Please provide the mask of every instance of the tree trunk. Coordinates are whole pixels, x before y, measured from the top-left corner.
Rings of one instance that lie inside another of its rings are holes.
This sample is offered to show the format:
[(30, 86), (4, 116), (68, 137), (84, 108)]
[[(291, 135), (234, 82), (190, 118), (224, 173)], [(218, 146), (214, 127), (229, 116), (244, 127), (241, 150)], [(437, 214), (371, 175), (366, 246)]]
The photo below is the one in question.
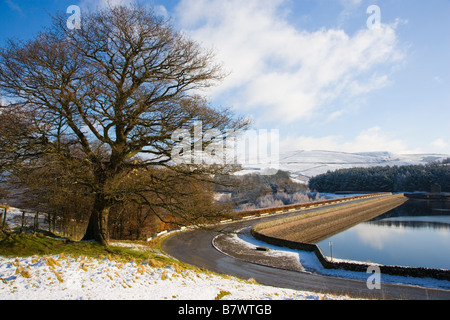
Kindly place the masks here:
[(96, 195), (94, 205), (85, 234), (82, 241), (95, 241), (106, 246), (109, 239), (108, 230), (108, 219), (111, 207), (107, 199), (105, 199), (103, 195), (99, 194), (100, 195)]

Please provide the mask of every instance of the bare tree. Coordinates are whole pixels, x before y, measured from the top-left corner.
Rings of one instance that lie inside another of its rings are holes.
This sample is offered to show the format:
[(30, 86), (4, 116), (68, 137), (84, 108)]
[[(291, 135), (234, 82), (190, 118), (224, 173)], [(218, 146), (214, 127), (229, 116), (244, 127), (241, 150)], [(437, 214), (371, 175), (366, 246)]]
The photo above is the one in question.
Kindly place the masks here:
[[(219, 65), (214, 62), (214, 55), (176, 31), (169, 23), (141, 6), (127, 7), (115, 6), (101, 11), (83, 15), (82, 30), (67, 30), (66, 19), (63, 15), (55, 17), (53, 25), (33, 40), (25, 43), (10, 41), (8, 46), (0, 50), (0, 91), (14, 103), (7, 104), (6, 109), (31, 115), (31, 120), (39, 133), (40, 144), (45, 152), (69, 159), (81, 160), (92, 174), (76, 182), (88, 186), (95, 198), (84, 240), (94, 240), (106, 244), (108, 240), (108, 218), (111, 207), (125, 195), (134, 194), (150, 205), (155, 203), (146, 198), (146, 192), (151, 191), (154, 196), (168, 191), (161, 179), (205, 178), (205, 173), (212, 173), (224, 167), (172, 167), (171, 151), (175, 143), (171, 137), (175, 129), (190, 128), (193, 121), (202, 121), (204, 130), (214, 128), (219, 130), (244, 128), (248, 122), (233, 117), (229, 111), (212, 108), (207, 101), (197, 95), (200, 89), (217, 84), (224, 76)], [(126, 189), (120, 187), (120, 181), (134, 171), (156, 167), (166, 167), (172, 173), (165, 176), (158, 175), (159, 183), (152, 185), (135, 185)], [(170, 196), (160, 197), (159, 201), (169, 202), (168, 207), (183, 216), (183, 207)]]
[(11, 104), (8, 106), (0, 106), (0, 175), (13, 169), (16, 163), (26, 160), (35, 159), (42, 153), (40, 136), (37, 133), (30, 122), (30, 118), (19, 108), (15, 111), (15, 104)]

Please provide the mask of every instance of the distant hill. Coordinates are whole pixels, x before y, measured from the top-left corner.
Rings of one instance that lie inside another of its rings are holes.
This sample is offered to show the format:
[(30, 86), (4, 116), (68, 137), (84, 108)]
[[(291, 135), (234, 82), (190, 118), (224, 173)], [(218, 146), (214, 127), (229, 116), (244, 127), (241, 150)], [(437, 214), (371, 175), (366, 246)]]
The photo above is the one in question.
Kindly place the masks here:
[[(450, 155), (436, 154), (397, 154), (386, 152), (349, 153), (329, 151), (293, 151), (280, 154), (280, 170), (289, 172), (294, 180), (304, 183), (308, 182), (310, 178), (333, 170), (360, 167), (391, 166), (397, 165), (397, 166), (425, 164), (436, 161), (440, 161), (450, 157)], [(245, 167), (243, 173), (257, 173), (261, 170), (256, 167)]]

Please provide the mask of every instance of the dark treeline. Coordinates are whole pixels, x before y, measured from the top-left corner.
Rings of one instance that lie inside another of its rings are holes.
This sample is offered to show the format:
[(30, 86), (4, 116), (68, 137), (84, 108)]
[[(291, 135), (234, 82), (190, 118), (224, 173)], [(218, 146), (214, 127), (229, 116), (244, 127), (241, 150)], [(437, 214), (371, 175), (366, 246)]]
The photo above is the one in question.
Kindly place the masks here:
[(339, 170), (320, 175), (315, 177), (310, 180), (310, 189), (320, 192), (337, 192), (350, 191), (373, 192), (412, 192), (416, 191), (431, 192), (437, 188), (442, 192), (450, 192), (450, 167), (447, 161), (442, 162), (422, 165), (374, 167), (370, 168), (356, 168)]

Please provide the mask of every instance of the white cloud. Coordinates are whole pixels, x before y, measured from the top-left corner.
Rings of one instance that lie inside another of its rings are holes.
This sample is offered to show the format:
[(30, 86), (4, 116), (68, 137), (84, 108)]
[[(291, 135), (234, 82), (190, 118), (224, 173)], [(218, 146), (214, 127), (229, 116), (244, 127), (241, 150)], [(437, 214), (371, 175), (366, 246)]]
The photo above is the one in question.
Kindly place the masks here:
[(352, 7), (359, 6), (362, 2), (362, 0), (339, 0), (342, 5), (346, 7)]
[(159, 5), (154, 7), (154, 10), (156, 14), (165, 18), (169, 18), (169, 15), (167, 10), (165, 6), (161, 5)]
[(280, 145), (281, 151), (304, 150), (323, 150), (345, 152), (353, 153), (356, 152), (391, 152), (401, 154), (420, 153), (420, 150), (411, 150), (405, 142), (399, 139), (390, 136), (386, 133), (384, 133), (382, 127), (374, 127), (361, 132), (353, 139), (349, 141), (344, 141), (343, 137), (338, 136), (314, 137), (309, 137), (305, 136), (299, 137), (290, 137), (281, 141)]
[(298, 137), (289, 137), (285, 138), (280, 141), (280, 151), (283, 152), (301, 150), (309, 151), (316, 150), (341, 151), (339, 148), (339, 137), (335, 136), (318, 137), (303, 136)]
[(406, 143), (401, 140), (390, 137), (387, 133), (383, 133), (382, 127), (373, 127), (361, 133), (356, 137), (354, 141), (348, 142), (342, 145), (343, 150), (349, 152), (357, 150), (361, 152), (380, 151), (390, 151), (398, 153), (411, 153), (412, 151), (408, 149)]
[[(206, 46), (216, 48), (218, 60), (224, 62), (225, 69), (230, 70), (231, 74), (220, 87), (214, 89), (210, 93), (213, 98), (223, 95), (231, 96), (227, 102), (233, 105), (241, 111), (252, 112), (259, 116), (287, 123), (309, 118), (319, 111), (330, 114), (338, 115), (343, 111), (333, 106), (333, 102), (344, 96), (350, 98), (384, 87), (389, 83), (388, 75), (375, 73), (375, 67), (400, 60), (403, 56), (397, 47), (396, 25), (382, 25), (381, 30), (362, 29), (351, 37), (345, 31), (336, 29), (323, 29), (312, 32), (297, 29), (288, 21), (285, 8), (288, 2), (284, 0), (182, 0), (177, 8), (176, 19), (188, 35)], [(351, 0), (351, 4), (358, 5), (360, 1)]]
[(342, 12), (339, 15), (339, 24), (342, 25), (354, 14), (356, 10), (359, 10), (359, 8), (362, 2), (362, 0), (339, 0), (339, 2), (343, 8)]
[(439, 138), (431, 143), (432, 146), (442, 151), (443, 150), (448, 150), (449, 148), (449, 142), (448, 142), (441, 138)]
[(438, 83), (441, 84), (443, 83), (443, 81), (441, 77), (439, 76), (435, 76), (434, 78), (433, 76), (433, 80)]
[(6, 3), (10, 9), (17, 12), (21, 15), (23, 15), (23, 12), (21, 8), (18, 4), (11, 0), (5, 0)]

